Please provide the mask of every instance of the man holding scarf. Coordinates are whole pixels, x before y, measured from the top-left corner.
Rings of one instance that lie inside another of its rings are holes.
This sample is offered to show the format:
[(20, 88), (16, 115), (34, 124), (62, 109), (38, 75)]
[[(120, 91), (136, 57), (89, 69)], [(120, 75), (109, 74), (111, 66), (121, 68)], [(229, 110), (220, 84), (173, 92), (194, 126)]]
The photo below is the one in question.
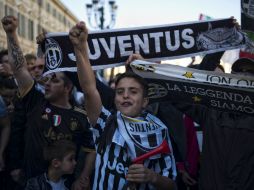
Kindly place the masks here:
[[(178, 97), (173, 96), (167, 100), (169, 102), (182, 112), (189, 116), (196, 122), (204, 127), (202, 152), (199, 184), (200, 190), (232, 190), (230, 189), (239, 190), (252, 190), (254, 186), (253, 163), (254, 165), (254, 129), (253, 127), (254, 117), (234, 111), (220, 111), (213, 108), (202, 105), (198, 105), (182, 103), (179, 103)], [(232, 66), (232, 73), (243, 77), (247, 76), (252, 78), (254, 75), (254, 64), (253, 60), (246, 58), (240, 58)], [(214, 70), (219, 65), (221, 56), (223, 55), (223, 51), (206, 56), (199, 67), (199, 69), (206, 70)], [(134, 57), (141, 59), (138, 55)]]

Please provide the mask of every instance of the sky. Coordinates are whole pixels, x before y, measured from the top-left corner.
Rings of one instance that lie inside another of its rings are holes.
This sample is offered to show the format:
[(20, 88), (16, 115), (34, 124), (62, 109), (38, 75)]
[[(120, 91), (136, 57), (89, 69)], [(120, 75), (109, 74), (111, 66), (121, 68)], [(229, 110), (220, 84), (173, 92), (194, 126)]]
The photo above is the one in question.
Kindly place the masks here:
[[(194, 21), (198, 20), (200, 12), (202, 13), (216, 19), (219, 18), (227, 18), (233, 15), (238, 21), (240, 24), (240, 0), (116, 0), (116, 4), (118, 7), (116, 15), (116, 23), (114, 28), (122, 28), (133, 27), (146, 26), (167, 24), (171, 24), (183, 22), (187, 22)], [(86, 4), (91, 3), (93, 0), (61, 0), (63, 4), (67, 6), (78, 19), (87, 22)], [(109, 2), (105, 0), (105, 23), (107, 24), (110, 20), (107, 13), (109, 12), (107, 4)]]

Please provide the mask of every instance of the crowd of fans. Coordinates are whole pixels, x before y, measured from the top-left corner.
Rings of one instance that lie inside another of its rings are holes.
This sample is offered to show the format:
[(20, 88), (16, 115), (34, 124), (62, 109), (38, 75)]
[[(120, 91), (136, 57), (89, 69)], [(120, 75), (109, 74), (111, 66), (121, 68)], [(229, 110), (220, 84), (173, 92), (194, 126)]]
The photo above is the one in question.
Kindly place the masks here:
[[(75, 190), (94, 189), (135, 189), (224, 190), (251, 190), (254, 186), (254, 135), (253, 126), (254, 118), (250, 116), (232, 112), (220, 111), (199, 105), (190, 105), (169, 100), (168, 102), (149, 104), (147, 83), (144, 79), (131, 72), (129, 65), (134, 59), (145, 59), (138, 54), (131, 55), (126, 62), (126, 72), (118, 75), (106, 85), (96, 78), (90, 64), (87, 51), (87, 39), (88, 33), (85, 23), (81, 22), (69, 30), (69, 36), (75, 51), (78, 70), (77, 75), (81, 89), (76, 87), (68, 72), (58, 72), (42, 76), (46, 58), (39, 47), (45, 38), (45, 34), (41, 34), (37, 38), (39, 53), (35, 54), (22, 54), (22, 46), (19, 42), (17, 33), (18, 19), (12, 16), (5, 16), (2, 20), (2, 25), (6, 33), (8, 49), (0, 51), (0, 188), (6, 190), (60, 190), (71, 189)], [(143, 155), (145, 151), (137, 151), (132, 141), (126, 140), (124, 128), (133, 126), (131, 124), (158, 126), (154, 138), (149, 132), (143, 133), (142, 139), (156, 138), (159, 146), (165, 139), (170, 152), (149, 158), (140, 163), (131, 163), (134, 158)], [(189, 65), (197, 69), (224, 72), (220, 64), (220, 59), (224, 52), (219, 52), (205, 56), (199, 65)], [(235, 62), (232, 67), (232, 73), (254, 77), (254, 62), (249, 59), (243, 59)], [(202, 155), (199, 149), (195, 127), (196, 122), (203, 128)]]

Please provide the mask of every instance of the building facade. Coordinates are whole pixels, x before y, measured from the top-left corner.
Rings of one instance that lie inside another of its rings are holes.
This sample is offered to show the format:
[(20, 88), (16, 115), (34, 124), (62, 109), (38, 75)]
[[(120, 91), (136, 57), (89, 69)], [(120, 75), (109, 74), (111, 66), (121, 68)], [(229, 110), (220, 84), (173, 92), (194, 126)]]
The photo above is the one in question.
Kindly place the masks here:
[[(24, 53), (35, 53), (37, 47), (36, 40), (36, 36), (44, 30), (48, 32), (68, 32), (70, 28), (76, 24), (79, 20), (58, 0), (0, 0), (0, 18), (2, 18), (6, 15), (12, 15), (16, 16), (19, 20), (18, 34), (19, 36), (20, 44)], [(6, 35), (1, 24), (0, 29), (0, 50), (7, 48)]]

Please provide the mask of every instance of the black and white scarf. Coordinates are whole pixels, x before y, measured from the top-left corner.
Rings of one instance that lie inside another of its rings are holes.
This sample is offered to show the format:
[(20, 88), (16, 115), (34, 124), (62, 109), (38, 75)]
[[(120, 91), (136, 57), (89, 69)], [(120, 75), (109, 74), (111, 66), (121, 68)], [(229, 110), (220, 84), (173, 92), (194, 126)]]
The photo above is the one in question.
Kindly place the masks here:
[[(129, 156), (133, 159), (158, 147), (162, 144), (163, 140), (166, 140), (169, 146), (170, 150), (172, 150), (172, 148), (168, 133), (168, 129), (167, 128), (158, 118), (153, 115), (146, 113), (144, 117), (132, 118), (124, 115), (119, 112), (118, 111), (117, 116), (118, 129), (128, 146), (129, 152)], [(149, 159), (154, 159), (160, 157), (160, 155), (156, 155), (152, 157)]]

